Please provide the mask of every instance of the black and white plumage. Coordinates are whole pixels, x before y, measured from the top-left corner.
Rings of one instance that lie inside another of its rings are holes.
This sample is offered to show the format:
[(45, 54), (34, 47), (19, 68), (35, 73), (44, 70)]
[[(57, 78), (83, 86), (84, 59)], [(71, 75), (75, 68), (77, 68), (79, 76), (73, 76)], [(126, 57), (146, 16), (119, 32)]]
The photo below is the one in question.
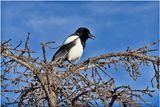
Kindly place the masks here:
[(76, 62), (74, 61), (79, 60), (83, 53), (84, 47), (85, 49), (86, 42), (88, 38), (92, 38), (93, 39), (94, 37), (87, 28), (83, 27), (81, 27), (77, 29), (75, 33), (71, 35), (67, 38), (65, 40), (61, 46), (54, 55), (52, 59), (52, 61), (58, 62), (58, 61), (62, 62), (68, 60), (66, 61), (72, 62)]

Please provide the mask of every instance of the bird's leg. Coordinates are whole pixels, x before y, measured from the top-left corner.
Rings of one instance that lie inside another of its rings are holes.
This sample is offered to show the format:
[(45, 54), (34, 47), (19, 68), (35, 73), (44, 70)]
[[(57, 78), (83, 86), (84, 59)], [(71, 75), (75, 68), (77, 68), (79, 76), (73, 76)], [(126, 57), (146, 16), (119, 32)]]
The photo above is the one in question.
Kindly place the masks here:
[(72, 63), (72, 62), (67, 59), (68, 62), (72, 65), (76, 66), (76, 65)]

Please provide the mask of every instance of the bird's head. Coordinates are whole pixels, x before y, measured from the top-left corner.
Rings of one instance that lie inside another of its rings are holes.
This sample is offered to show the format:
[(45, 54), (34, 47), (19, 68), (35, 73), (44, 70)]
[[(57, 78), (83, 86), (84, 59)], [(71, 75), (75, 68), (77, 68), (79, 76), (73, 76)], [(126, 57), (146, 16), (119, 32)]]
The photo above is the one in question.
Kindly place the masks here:
[(87, 40), (89, 38), (94, 39), (96, 37), (92, 35), (88, 29), (84, 27), (81, 27), (77, 29), (75, 33), (75, 34), (79, 35), (80, 38)]

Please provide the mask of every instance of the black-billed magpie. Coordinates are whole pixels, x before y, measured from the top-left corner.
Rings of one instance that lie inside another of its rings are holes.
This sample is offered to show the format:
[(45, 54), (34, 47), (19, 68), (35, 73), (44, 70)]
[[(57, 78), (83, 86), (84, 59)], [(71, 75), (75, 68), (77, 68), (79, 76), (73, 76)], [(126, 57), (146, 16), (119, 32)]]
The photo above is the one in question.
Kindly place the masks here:
[(71, 35), (67, 38), (65, 40), (61, 46), (54, 55), (52, 59), (52, 61), (59, 62), (59, 61), (62, 62), (67, 60), (67, 61), (71, 63), (76, 61), (79, 60), (83, 53), (83, 51), (85, 47), (86, 42), (88, 38), (94, 39), (96, 37), (92, 35), (88, 29), (84, 27), (81, 27), (77, 29), (75, 33)]

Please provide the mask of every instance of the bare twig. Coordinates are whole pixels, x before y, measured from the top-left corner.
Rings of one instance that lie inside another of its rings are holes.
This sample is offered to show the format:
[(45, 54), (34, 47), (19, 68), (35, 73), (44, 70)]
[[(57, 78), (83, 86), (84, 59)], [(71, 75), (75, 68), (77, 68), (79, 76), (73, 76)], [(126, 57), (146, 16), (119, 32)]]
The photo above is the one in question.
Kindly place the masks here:
[[(2, 70), (1, 77), (2, 85), (1, 83), (2, 93), (2, 97), (7, 100), (1, 105), (7, 106), (19, 103), (19, 106), (48, 106), (52, 107), (59, 106), (92, 106), (99, 100), (103, 101), (104, 105), (113, 106), (115, 102), (119, 102), (125, 107), (131, 105), (138, 106), (138, 102), (134, 99), (137, 98), (145, 102), (143, 98), (144, 95), (153, 96), (152, 93), (155, 91), (148, 88), (144, 89), (134, 89), (129, 85), (116, 86), (116, 81), (113, 79), (116, 77), (111, 77), (108, 72), (112, 68), (118, 71), (120, 66), (124, 67), (125, 70), (129, 73), (131, 78), (136, 79), (141, 77), (139, 69), (140, 67), (145, 65), (149, 66), (153, 65), (153, 69), (155, 72), (155, 76), (150, 80), (153, 86), (153, 78), (157, 84), (157, 88), (159, 88), (159, 66), (160, 58), (157, 56), (149, 56), (148, 52), (158, 51), (155, 49), (148, 49), (152, 46), (160, 42), (159, 40), (143, 47), (133, 50), (129, 48), (123, 52), (112, 53), (108, 53), (96, 56), (88, 59), (75, 66), (69, 66), (64, 63), (59, 64), (48, 61), (47, 62), (46, 53), (47, 48), (54, 49), (49, 45), (55, 42), (41, 43), (43, 55), (43, 62), (38, 58), (33, 58), (33, 51), (29, 47), (30, 32), (28, 35), (24, 44), (25, 46), (21, 49), (22, 43), (21, 41), (17, 46), (13, 47), (10, 43), (11, 39), (1, 43), (1, 58), (2, 56), (1, 64)], [(14, 93), (18, 97), (7, 96), (7, 93)], [(59, 72), (63, 70), (65, 72)]]

